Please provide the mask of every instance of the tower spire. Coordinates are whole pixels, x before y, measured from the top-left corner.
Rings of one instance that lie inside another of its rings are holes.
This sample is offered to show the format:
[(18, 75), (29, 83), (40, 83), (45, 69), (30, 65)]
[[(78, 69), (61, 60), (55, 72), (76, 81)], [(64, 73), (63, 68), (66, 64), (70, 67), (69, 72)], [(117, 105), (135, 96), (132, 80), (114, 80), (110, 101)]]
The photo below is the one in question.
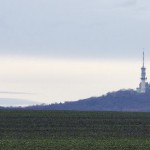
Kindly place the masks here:
[(143, 69), (145, 65), (145, 55), (143, 50)]

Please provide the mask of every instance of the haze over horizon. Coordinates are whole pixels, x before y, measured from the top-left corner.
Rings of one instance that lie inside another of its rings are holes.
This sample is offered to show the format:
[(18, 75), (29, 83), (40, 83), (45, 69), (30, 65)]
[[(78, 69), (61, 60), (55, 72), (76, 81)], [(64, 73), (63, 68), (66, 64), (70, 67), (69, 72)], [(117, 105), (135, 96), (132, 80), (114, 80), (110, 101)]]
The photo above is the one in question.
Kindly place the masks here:
[[(12, 0), (0, 0), (0, 99), (5, 98), (20, 99), (20, 105), (22, 105), (21, 99), (30, 100), (34, 103), (51, 103), (69, 101), (87, 98), (93, 96), (99, 96), (108, 92), (118, 90), (124, 88), (131, 88), (135, 89), (138, 85), (140, 81), (140, 68), (142, 64), (142, 52), (145, 47), (147, 75), (149, 82), (150, 76), (150, 46), (149, 41), (150, 33), (149, 29), (150, 23), (150, 1), (146, 0), (98, 0), (88, 1), (90, 0), (36, 0)], [(10, 101), (6, 103), (2, 105), (9, 105)], [(18, 105), (18, 100), (15, 104)]]

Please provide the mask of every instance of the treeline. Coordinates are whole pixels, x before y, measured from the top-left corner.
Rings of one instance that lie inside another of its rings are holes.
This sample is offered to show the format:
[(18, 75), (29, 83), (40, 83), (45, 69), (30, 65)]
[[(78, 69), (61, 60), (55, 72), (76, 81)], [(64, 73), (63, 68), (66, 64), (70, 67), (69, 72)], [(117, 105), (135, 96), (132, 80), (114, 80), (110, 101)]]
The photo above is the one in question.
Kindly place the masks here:
[[(47, 105), (43, 105), (45, 104), (39, 105), (29, 106), (24, 108), (20, 107), (10, 107), (4, 108), (6, 109), (16, 109), (35, 110), (69, 110), (88, 111), (134, 111), (149, 112), (150, 110), (150, 91), (148, 91), (144, 94), (137, 93), (137, 92), (131, 89), (127, 90), (120, 90), (116, 92), (110, 92), (100, 97), (93, 97), (86, 99), (76, 101), (72, 102), (58, 103)], [(0, 109), (4, 109), (1, 107)]]
[(93, 97), (86, 99), (81, 100), (73, 102), (68, 102), (56, 104), (47, 105), (43, 105), (31, 106), (24, 109), (43, 110), (68, 110), (95, 111), (150, 111), (150, 92), (146, 92), (145, 94), (140, 94), (133, 90), (120, 90), (116, 92), (107, 93), (107, 94), (100, 97)]

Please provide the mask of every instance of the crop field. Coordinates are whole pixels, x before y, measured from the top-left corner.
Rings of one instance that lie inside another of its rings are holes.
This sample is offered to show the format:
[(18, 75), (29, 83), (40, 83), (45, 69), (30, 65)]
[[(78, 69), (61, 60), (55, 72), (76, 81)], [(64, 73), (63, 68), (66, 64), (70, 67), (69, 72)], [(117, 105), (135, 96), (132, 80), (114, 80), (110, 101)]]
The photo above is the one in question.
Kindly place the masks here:
[(34, 111), (12, 110), (0, 110), (0, 150), (50, 150), (150, 150), (150, 113), (140, 113), (106, 112), (88, 112), (66, 111)]

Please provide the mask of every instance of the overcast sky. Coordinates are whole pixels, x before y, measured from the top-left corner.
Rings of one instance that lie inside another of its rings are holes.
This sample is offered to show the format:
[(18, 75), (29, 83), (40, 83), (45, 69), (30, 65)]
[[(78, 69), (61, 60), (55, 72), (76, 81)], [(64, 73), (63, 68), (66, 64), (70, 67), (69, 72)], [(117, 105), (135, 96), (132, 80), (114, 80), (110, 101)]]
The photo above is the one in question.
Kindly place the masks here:
[(150, 46), (149, 42), (150, 32), (150, 0), (12, 0), (0, 0), (0, 91), (0, 98), (12, 98), (25, 99), (43, 103), (50, 103), (68, 100), (75, 100), (92, 96), (97, 96), (107, 92), (121, 88), (133, 88), (138, 86), (140, 75), (141, 59), (141, 55), (144, 47), (146, 54), (147, 66), (150, 70), (150, 65), (149, 61), (150, 55)]

